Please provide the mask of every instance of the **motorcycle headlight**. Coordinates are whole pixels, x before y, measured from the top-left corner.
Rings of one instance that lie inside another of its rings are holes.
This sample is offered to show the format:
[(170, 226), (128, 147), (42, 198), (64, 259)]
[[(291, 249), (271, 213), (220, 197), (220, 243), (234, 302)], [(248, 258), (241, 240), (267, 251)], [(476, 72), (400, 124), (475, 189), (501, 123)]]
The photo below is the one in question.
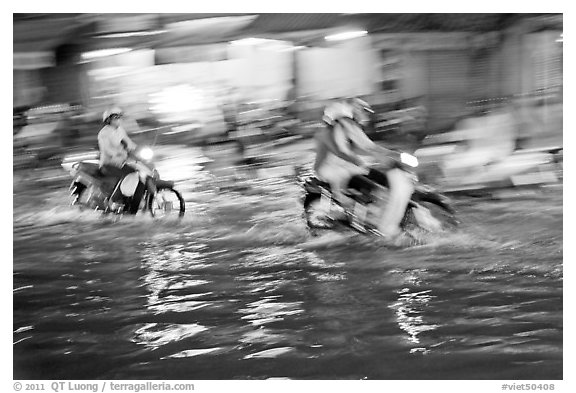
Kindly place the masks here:
[(411, 166), (409, 167), (416, 168), (418, 165), (418, 159), (414, 156), (407, 153), (401, 153), (400, 158), (401, 162), (406, 165)]
[(145, 147), (140, 150), (139, 154), (138, 154), (141, 159), (145, 161), (148, 161), (152, 159), (154, 155), (154, 153), (151, 148)]

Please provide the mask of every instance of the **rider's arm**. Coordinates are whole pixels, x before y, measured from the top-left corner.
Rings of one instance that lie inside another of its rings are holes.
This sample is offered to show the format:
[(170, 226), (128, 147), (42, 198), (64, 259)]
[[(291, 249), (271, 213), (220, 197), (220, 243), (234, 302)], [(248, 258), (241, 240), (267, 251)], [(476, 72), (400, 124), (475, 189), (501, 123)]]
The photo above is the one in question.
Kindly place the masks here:
[(123, 128), (120, 127), (119, 130), (121, 132), (122, 136), (122, 141), (124, 145), (125, 142), (125, 147), (129, 152), (134, 150), (138, 147), (137, 146), (128, 136), (126, 132)]
[(353, 144), (354, 148), (357, 153), (366, 155), (375, 156), (373, 155), (382, 156), (393, 156), (394, 152), (393, 151), (380, 146), (376, 144), (362, 131), (360, 127), (356, 127), (352, 125), (346, 124), (348, 137), (349, 137)]
[(317, 136), (316, 136), (315, 140), (316, 146), (316, 157), (314, 165), (314, 171), (318, 172), (320, 168), (324, 162), (327, 156), (328, 150), (324, 142), (323, 142), (321, 137)]
[(354, 164), (360, 166), (364, 165), (364, 162), (356, 155), (351, 151), (344, 138), (345, 136), (342, 129), (336, 125), (333, 130), (325, 135), (322, 139), (322, 141), (329, 152), (346, 161)]
[(361, 128), (350, 123), (346, 123), (347, 130), (347, 134), (351, 141), (356, 153), (372, 157), (379, 165), (392, 167), (399, 159), (399, 154), (396, 152), (376, 144), (365, 134)]

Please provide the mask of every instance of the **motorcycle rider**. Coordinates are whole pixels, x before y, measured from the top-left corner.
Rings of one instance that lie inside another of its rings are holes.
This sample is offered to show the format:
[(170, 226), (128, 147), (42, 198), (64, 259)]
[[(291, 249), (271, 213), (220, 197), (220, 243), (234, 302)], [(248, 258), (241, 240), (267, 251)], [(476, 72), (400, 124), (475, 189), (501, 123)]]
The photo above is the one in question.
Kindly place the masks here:
[(386, 168), (386, 181), (390, 191), (388, 202), (384, 208), (377, 229), (384, 237), (392, 239), (401, 233), (400, 224), (406, 208), (414, 189), (412, 181), (404, 172), (396, 166), (396, 159), (397, 153), (377, 145), (366, 136), (361, 125), (369, 118), (368, 112), (372, 112), (368, 104), (357, 98), (335, 101), (325, 108), (323, 119), (327, 126), (321, 130), (315, 135), (316, 149), (316, 158), (314, 169), (319, 179), (329, 183), (335, 198), (348, 210), (353, 207), (354, 201), (343, 194), (344, 189), (352, 177), (356, 175), (366, 175), (370, 172), (360, 155), (373, 158)]
[[(105, 175), (110, 177), (116, 179), (116, 183), (120, 181), (127, 175), (136, 171), (136, 169), (126, 163), (130, 153), (138, 147), (128, 136), (121, 124), (121, 119), (123, 115), (121, 108), (117, 107), (113, 107), (104, 112), (102, 117), (104, 126), (100, 131), (98, 135), (98, 142), (100, 153), (99, 163), (101, 172)], [(138, 209), (140, 200), (144, 191), (143, 187), (138, 185), (132, 199), (133, 203), (129, 203), (129, 211), (134, 214)], [(114, 193), (110, 198), (111, 202), (120, 203), (127, 202), (124, 198), (118, 187)]]

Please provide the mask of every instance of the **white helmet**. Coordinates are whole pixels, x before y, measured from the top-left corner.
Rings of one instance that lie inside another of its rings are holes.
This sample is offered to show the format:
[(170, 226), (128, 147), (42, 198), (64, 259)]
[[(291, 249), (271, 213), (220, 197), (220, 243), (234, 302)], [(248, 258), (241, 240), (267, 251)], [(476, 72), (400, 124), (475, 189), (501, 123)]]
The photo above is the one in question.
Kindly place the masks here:
[(117, 107), (113, 107), (103, 112), (103, 117), (102, 115), (103, 122), (107, 122), (108, 119), (113, 115), (122, 116), (123, 113), (121, 108)]
[(327, 106), (324, 111), (323, 118), (322, 118), (324, 122), (331, 126), (339, 119), (345, 118), (354, 119), (354, 108), (349, 104), (345, 102), (336, 102)]

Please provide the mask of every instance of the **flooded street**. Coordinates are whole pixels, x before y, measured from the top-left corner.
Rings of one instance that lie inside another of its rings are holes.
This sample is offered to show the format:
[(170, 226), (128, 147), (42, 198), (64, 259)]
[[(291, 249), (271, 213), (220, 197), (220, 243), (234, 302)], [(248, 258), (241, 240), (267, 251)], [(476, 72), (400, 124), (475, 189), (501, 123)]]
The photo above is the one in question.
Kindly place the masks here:
[(116, 219), (91, 212), (80, 212), (67, 206), (67, 179), (55, 181), (50, 188), (37, 184), (34, 176), (14, 174), (13, 271), (13, 346), (15, 379), (383, 379), (562, 379), (563, 353), (563, 215), (561, 187), (499, 200), (461, 199), (455, 205), (463, 225), (454, 233), (423, 237), (421, 246), (386, 247), (359, 235), (324, 247), (306, 247), (309, 240), (299, 205), (300, 191), (288, 165), (262, 169), (258, 178), (223, 186), (201, 169), (200, 154), (180, 149), (158, 165), (163, 178), (175, 179), (186, 200), (186, 216), (180, 220), (158, 221), (144, 215)]

